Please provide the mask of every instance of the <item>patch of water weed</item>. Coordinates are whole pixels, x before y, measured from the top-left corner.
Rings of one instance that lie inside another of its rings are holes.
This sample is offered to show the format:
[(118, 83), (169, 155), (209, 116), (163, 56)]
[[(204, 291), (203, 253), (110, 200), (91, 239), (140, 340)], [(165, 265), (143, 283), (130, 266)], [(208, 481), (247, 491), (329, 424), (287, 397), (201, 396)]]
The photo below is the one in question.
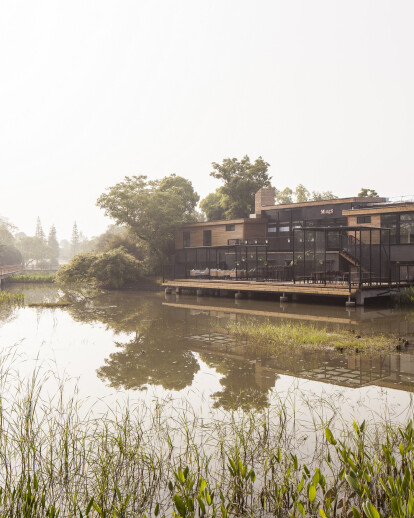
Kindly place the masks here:
[(28, 307), (33, 307), (50, 308), (63, 307), (67, 307), (72, 305), (72, 303), (68, 302), (60, 301), (56, 301), (58, 302), (36, 302), (27, 304)]
[(55, 282), (56, 274), (37, 274), (27, 273), (25, 274), (18, 274), (8, 277), (6, 281), (8, 283), (51, 283)]
[(399, 345), (396, 339), (382, 334), (368, 335), (361, 336), (353, 330), (335, 329), (290, 321), (286, 320), (276, 324), (268, 320), (264, 321), (249, 320), (245, 322), (229, 323), (226, 330), (237, 340), (245, 340), (248, 352), (263, 357), (268, 357), (279, 352), (293, 348), (297, 349), (318, 350), (330, 350), (334, 349), (343, 352), (376, 353), (389, 352), (396, 349)]
[[(174, 516), (186, 518), (251, 516), (306, 517), (362, 516), (371, 517), (414, 517), (414, 438), (412, 421), (408, 419), (402, 426), (394, 425), (387, 417), (368, 423), (343, 423), (332, 399), (320, 403), (321, 408), (310, 400), (307, 426), (302, 426), (293, 400), (279, 398), (263, 411), (230, 411), (202, 417), (188, 402), (180, 400), (157, 401), (150, 407), (142, 403), (112, 405), (103, 413), (79, 400), (76, 394), (66, 395), (70, 380), (57, 380), (57, 389), (50, 394), (45, 387), (55, 376), (37, 369), (30, 378), (20, 379), (13, 367), (15, 356), (10, 352), (0, 357), (0, 453), (0, 516), (109, 516), (113, 517)], [(406, 415), (413, 415), (410, 407)]]
[(393, 299), (397, 304), (404, 305), (414, 305), (414, 286), (410, 286), (410, 287), (404, 289), (393, 295)]
[(25, 305), (24, 304), (24, 302), (25, 298), (23, 293), (11, 293), (3, 291), (0, 291), (0, 305), (19, 306)]

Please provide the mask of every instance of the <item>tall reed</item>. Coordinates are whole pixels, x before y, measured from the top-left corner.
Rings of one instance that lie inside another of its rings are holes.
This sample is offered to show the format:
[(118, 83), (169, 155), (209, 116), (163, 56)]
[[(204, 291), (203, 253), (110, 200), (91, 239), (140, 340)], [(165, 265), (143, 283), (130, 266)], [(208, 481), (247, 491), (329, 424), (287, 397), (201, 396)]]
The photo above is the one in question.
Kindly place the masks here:
[(76, 390), (68, 395), (74, 380), (56, 378), (55, 372), (37, 368), (30, 377), (19, 378), (17, 349), (13, 349), (0, 355), (0, 516), (78, 516), (180, 516), (184, 517), (207, 516), (329, 516), (413, 516), (414, 479), (412, 409), (407, 410), (408, 421), (398, 427), (386, 418), (371, 424), (334, 423), (331, 417), (335, 409), (332, 401), (322, 401), (319, 406), (309, 401), (309, 414), (303, 427), (292, 398), (278, 399), (263, 411), (229, 411), (205, 415), (195, 411), (187, 401), (156, 401), (153, 405), (120, 403), (105, 410), (80, 399)]

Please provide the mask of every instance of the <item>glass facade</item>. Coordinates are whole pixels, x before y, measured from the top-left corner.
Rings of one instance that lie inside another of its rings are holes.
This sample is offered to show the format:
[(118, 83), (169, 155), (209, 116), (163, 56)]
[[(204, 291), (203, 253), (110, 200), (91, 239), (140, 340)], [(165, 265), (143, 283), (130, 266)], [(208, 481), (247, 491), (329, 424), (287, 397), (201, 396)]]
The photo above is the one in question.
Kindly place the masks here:
[(400, 223), (399, 227), (400, 235), (400, 243), (405, 244), (414, 244), (414, 213), (409, 213), (407, 214), (400, 214)]
[(381, 217), (381, 227), (390, 229), (390, 236), (391, 244), (414, 244), (414, 211), (413, 213), (391, 214), (383, 214)]

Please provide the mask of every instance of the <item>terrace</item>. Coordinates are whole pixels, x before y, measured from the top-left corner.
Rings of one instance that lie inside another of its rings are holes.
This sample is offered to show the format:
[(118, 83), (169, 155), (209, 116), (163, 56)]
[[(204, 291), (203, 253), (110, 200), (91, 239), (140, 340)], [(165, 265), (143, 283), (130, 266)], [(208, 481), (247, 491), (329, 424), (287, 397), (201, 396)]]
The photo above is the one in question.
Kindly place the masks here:
[(182, 279), (211, 281), (254, 282), (355, 286), (380, 286), (389, 285), (394, 281), (390, 258), (390, 230), (376, 227), (349, 226), (347, 227), (316, 227), (294, 228), (288, 237), (274, 237), (243, 239), (228, 239), (228, 245), (188, 247), (176, 252), (174, 264), (164, 267), (164, 281)]

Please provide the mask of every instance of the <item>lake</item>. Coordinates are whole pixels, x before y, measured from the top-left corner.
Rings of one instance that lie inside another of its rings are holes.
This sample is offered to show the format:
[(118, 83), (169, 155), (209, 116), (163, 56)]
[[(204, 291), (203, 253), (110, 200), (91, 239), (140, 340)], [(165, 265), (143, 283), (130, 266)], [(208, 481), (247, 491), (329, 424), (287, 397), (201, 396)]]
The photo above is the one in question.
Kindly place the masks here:
[[(314, 352), (295, 350), (265, 360), (247, 355), (245, 343), (237, 343), (226, 331), (227, 322), (248, 319), (268, 319), (276, 322), (284, 319), (350, 329), (358, 333), (392, 333), (412, 340), (414, 333), (414, 310), (383, 307), (346, 308), (342, 305), (325, 305), (294, 303), (282, 304), (273, 300), (237, 300), (223, 297), (165, 296), (163, 292), (103, 292), (90, 299), (81, 298), (71, 306), (60, 308), (2, 308), (0, 319), (0, 338), (3, 352), (14, 351), (13, 367), (18, 378), (28, 378), (37, 368), (47, 379), (46, 386), (52, 393), (63, 379), (68, 392), (75, 390), (81, 399), (92, 402), (96, 409), (107, 408), (124, 400), (144, 402), (150, 406), (157, 400), (184, 401), (201, 414), (263, 408), (279, 400), (287, 401), (304, 415), (327, 401), (333, 414), (338, 411), (343, 420), (369, 418), (386, 414), (398, 420), (406, 417), (412, 410), (412, 393), (414, 385), (414, 347), (410, 346), (399, 352), (376, 356), (341, 354), (335, 351)], [(55, 285), (9, 285), (8, 291), (24, 291), (26, 303), (60, 300), (62, 294)]]

